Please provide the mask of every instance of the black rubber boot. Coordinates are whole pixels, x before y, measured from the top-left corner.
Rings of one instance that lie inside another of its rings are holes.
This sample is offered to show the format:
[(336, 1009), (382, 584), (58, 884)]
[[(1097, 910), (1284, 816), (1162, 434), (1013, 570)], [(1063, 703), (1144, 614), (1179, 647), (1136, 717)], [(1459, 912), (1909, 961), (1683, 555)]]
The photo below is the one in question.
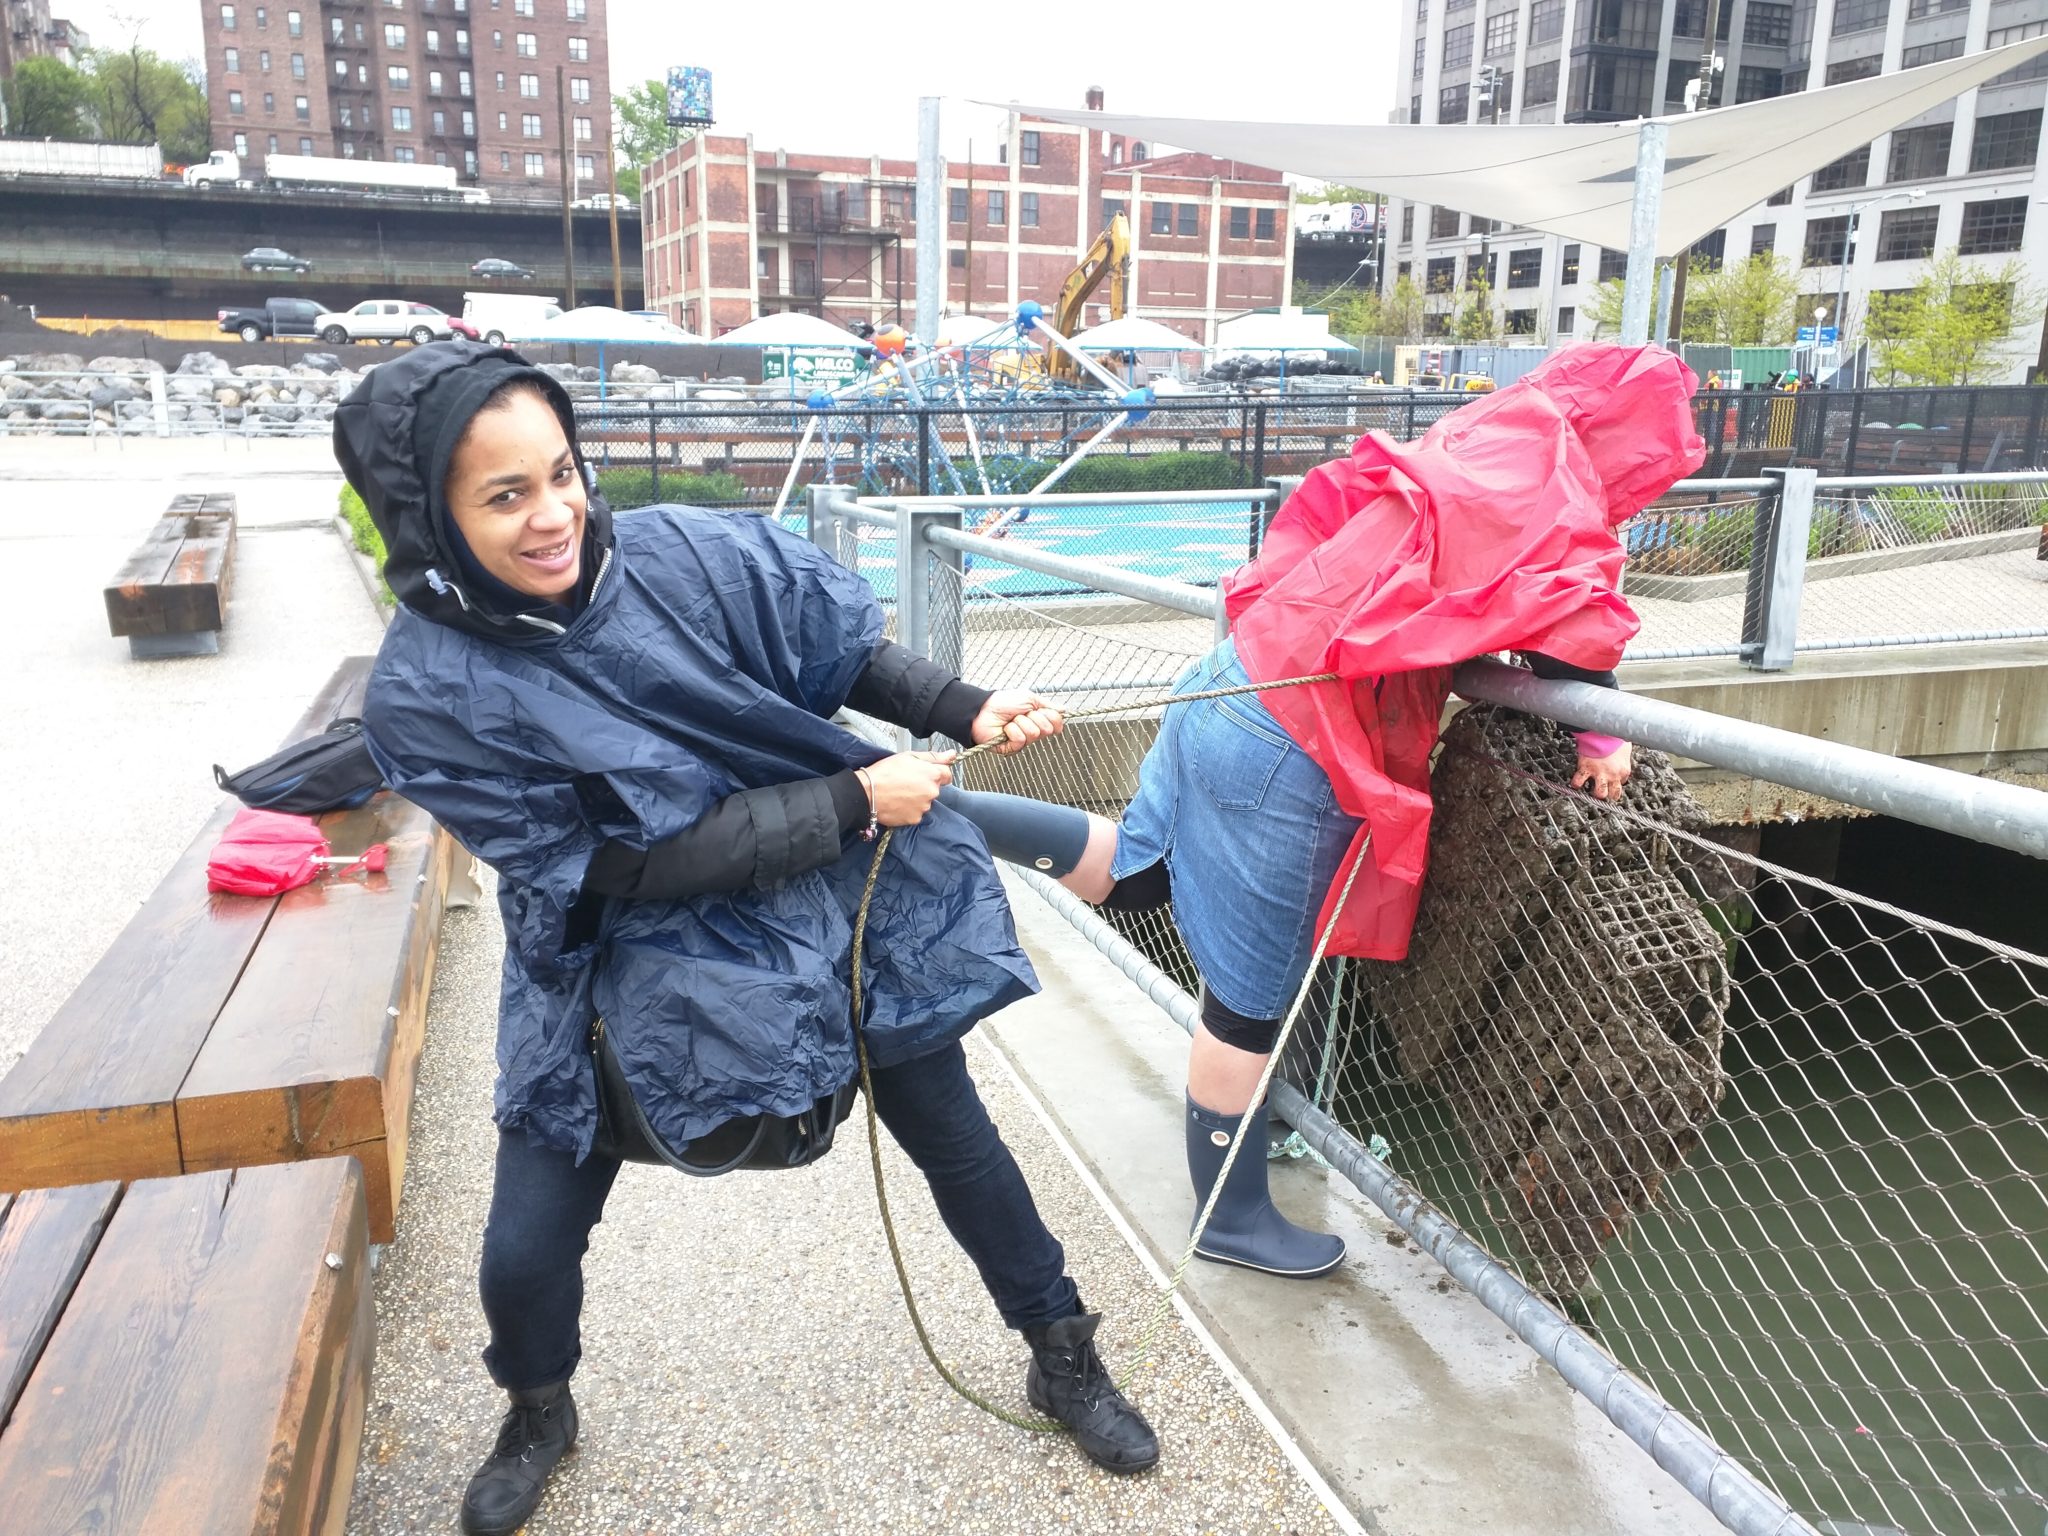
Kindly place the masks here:
[(1080, 1449), (1097, 1465), (1115, 1474), (1134, 1474), (1150, 1469), (1159, 1461), (1159, 1442), (1150, 1425), (1114, 1384), (1092, 1341), (1101, 1321), (1100, 1314), (1078, 1313), (1073, 1316), (1022, 1330), (1034, 1356), (1026, 1380), (1028, 1401), (1040, 1412), (1068, 1427)]
[(576, 1409), (567, 1381), (535, 1391), (510, 1393), (511, 1404), (502, 1423), (493, 1453), (470, 1479), (461, 1508), (461, 1529), (470, 1536), (513, 1536), (533, 1515), (555, 1466), (574, 1446), (578, 1425)]
[[(1257, 1110), (1258, 1120), (1234, 1164), (1195, 1252), (1199, 1257), (1292, 1278), (1310, 1278), (1329, 1273), (1345, 1255), (1344, 1239), (1297, 1226), (1280, 1213), (1269, 1198), (1265, 1111)], [(1198, 1216), (1212, 1189), (1243, 1117), (1216, 1114), (1187, 1099), (1186, 1149)]]

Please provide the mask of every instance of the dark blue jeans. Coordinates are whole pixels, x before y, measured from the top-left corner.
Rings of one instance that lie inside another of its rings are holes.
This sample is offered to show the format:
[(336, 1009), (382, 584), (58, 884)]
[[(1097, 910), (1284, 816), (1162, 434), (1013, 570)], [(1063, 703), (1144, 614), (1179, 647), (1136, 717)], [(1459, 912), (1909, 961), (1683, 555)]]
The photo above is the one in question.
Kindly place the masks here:
[[(975, 1264), (1004, 1322), (1014, 1330), (1052, 1321), (1079, 1310), (1077, 1290), (1066, 1274), (1063, 1251), (1038, 1214), (1026, 1181), (974, 1088), (959, 1041), (930, 1054), (872, 1073), (875, 1109), (883, 1124), (926, 1178), (946, 1227)], [(491, 1338), (483, 1358), (495, 1382), (509, 1390), (529, 1390), (567, 1379), (579, 1361), (584, 1256), (620, 1164), (594, 1155), (582, 1163), (519, 1132), (500, 1131), (492, 1205), (484, 1237), (479, 1284)], [(866, 1137), (850, 1120), (835, 1156), (859, 1156)]]

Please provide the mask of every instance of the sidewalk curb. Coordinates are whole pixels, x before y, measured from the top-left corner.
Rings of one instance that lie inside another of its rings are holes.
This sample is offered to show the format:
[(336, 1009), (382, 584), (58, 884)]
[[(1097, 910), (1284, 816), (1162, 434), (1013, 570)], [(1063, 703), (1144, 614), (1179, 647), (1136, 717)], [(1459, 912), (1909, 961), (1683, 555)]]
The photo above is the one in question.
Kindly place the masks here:
[(330, 522), (350, 559), (367, 596), (378, 614), (381, 623), (388, 628), (395, 610), (393, 605), (384, 601), (380, 588), (380, 574), (374, 561), (356, 547), (352, 528), (345, 517), (337, 512)]

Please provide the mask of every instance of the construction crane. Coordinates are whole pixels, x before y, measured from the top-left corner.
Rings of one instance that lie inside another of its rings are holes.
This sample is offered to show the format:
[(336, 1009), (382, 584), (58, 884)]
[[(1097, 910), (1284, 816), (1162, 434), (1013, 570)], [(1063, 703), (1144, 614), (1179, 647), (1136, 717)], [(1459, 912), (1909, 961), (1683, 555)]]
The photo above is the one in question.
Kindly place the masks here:
[[(1062, 285), (1053, 323), (1061, 336), (1072, 337), (1085, 328), (1081, 319), (1087, 302), (1106, 278), (1109, 284), (1108, 301), (1111, 320), (1123, 318), (1126, 310), (1131, 246), (1129, 223), (1124, 213), (1116, 212)], [(1056, 347), (1048, 360), (1053, 378), (1079, 384), (1082, 376), (1078, 364)]]

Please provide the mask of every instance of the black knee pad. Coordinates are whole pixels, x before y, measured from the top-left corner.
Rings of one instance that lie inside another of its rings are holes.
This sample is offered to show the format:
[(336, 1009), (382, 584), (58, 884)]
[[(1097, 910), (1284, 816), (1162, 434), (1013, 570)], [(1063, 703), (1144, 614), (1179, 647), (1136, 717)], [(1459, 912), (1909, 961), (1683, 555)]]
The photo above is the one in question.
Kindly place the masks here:
[(1202, 1023), (1209, 1033), (1223, 1043), (1237, 1049), (1260, 1055), (1271, 1054), (1277, 1039), (1282, 1020), (1249, 1018), (1236, 1012), (1220, 1002), (1212, 992), (1205, 991), (1201, 1008)]

